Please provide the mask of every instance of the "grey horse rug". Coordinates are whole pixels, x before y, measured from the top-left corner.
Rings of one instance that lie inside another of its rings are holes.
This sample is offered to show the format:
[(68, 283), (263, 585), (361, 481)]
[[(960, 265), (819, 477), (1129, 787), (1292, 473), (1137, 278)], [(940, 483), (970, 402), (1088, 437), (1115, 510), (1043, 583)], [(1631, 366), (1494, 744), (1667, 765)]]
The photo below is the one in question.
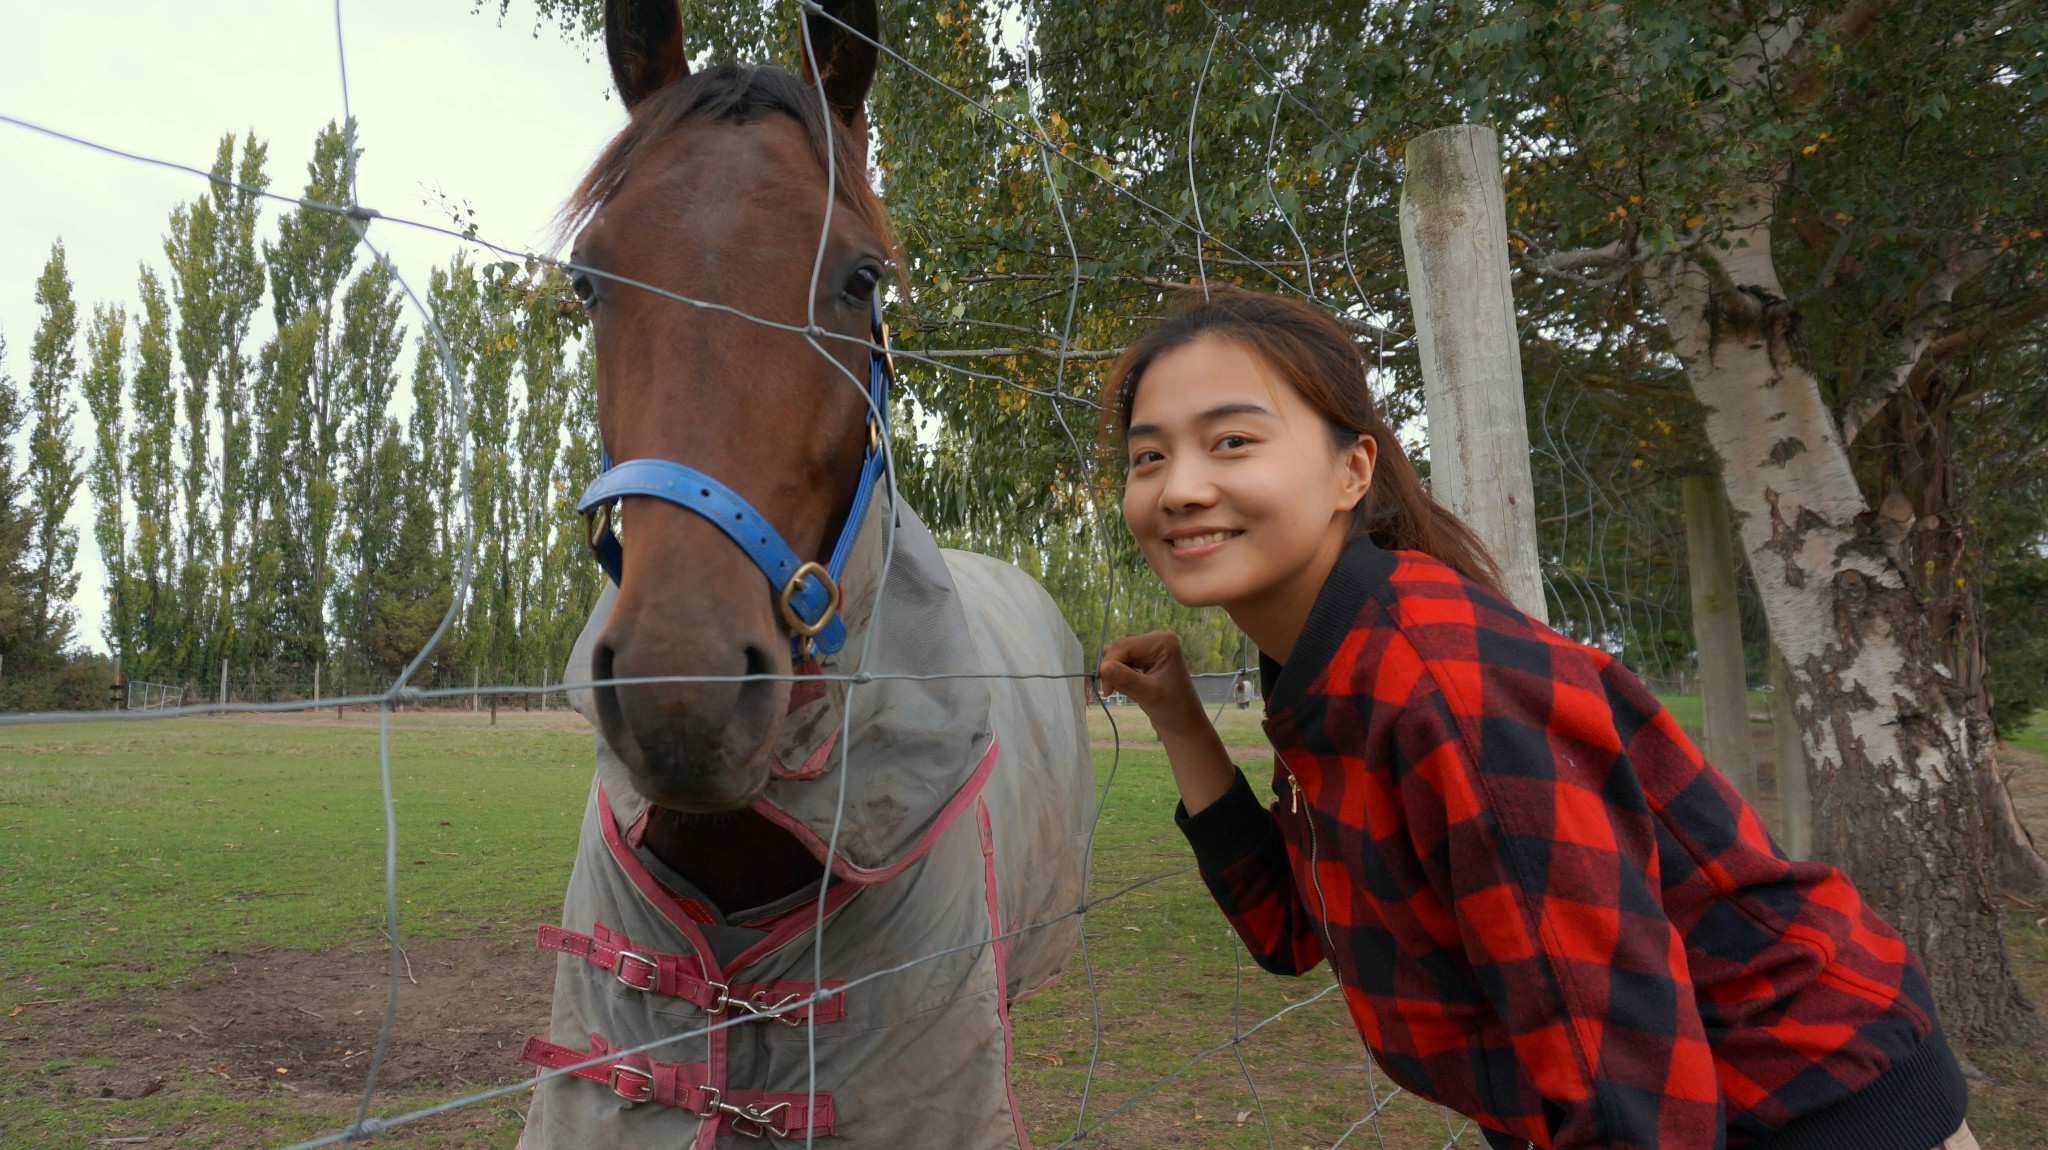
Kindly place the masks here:
[[(557, 1068), (683, 1033), (686, 1037), (538, 1083), (521, 1150), (732, 1146), (763, 1137), (850, 1147), (1024, 1147), (1026, 1133), (1009, 1087), (1010, 1004), (1057, 977), (1076, 941), (1091, 778), (1080, 679), (974, 677), (1079, 672), (1082, 651), (1050, 597), (1021, 571), (982, 556), (939, 549), (909, 508), (876, 506), (846, 573), (848, 643), (820, 669), (960, 677), (800, 682), (776, 744), (771, 783), (753, 808), (797, 837), (828, 867), (821, 933), (816, 886), (765, 908), (716, 908), (639, 843), (649, 812), (603, 737), (560, 927), (542, 927), (541, 945), (559, 952), (549, 1036), (528, 1040), (522, 1059)], [(589, 681), (589, 652), (611, 606), (609, 588), (573, 651), (566, 682)], [(881, 587), (887, 520), (894, 514), (894, 543)], [(589, 718), (588, 691), (571, 702)]]

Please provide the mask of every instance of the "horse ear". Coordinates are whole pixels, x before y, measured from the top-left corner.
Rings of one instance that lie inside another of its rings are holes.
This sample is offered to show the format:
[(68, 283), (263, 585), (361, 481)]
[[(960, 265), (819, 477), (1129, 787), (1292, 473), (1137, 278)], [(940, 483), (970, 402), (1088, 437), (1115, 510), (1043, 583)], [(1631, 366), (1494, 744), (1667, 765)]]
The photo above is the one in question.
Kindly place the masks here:
[(809, 46), (802, 64), (803, 79), (809, 84), (821, 80), (828, 106), (843, 122), (862, 129), (860, 144), (865, 149), (865, 101), (877, 69), (878, 17), (876, 0), (822, 0), (817, 10), (807, 11), (805, 17)]
[(614, 80), (625, 107), (630, 111), (645, 98), (688, 75), (689, 67), (678, 0), (605, 0), (605, 33), (606, 49)]

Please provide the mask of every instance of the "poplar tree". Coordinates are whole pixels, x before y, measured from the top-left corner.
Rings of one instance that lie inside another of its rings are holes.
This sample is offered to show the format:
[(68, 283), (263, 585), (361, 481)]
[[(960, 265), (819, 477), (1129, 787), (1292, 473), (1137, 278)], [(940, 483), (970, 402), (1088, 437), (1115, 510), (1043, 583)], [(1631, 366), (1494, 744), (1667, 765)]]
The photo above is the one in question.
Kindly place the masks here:
[[(244, 519), (249, 494), (245, 473), (251, 439), (247, 389), (249, 361), (243, 350), (264, 286), (255, 235), (260, 203), (256, 190), (268, 186), (263, 166), (268, 149), (250, 134), (243, 139), (238, 157), (234, 135), (222, 137), (212, 169), (215, 180), (206, 196), (174, 210), (165, 243), (179, 320), (175, 339), (184, 373), (184, 484), (186, 527), (179, 597), (193, 631), (189, 647), (198, 671), (235, 652), (234, 609), (248, 536)], [(213, 455), (209, 431), (219, 436), (220, 451)]]
[[(351, 413), (341, 385), (349, 357), (340, 344), (339, 295), (356, 262), (357, 236), (346, 219), (334, 213), (302, 206), (279, 219), (277, 242), (263, 244), (277, 334), (266, 362), (277, 401), (264, 411), (266, 449), (258, 481), (267, 510), (261, 549), (268, 573), (251, 591), (272, 598), (275, 634), (268, 643), (274, 657), (302, 663), (326, 658), (336, 538), (341, 528), (341, 430)], [(316, 135), (303, 198), (329, 204), (350, 204), (348, 136), (331, 121)]]
[(29, 613), (25, 593), (27, 589), (27, 557), (32, 520), (28, 509), (20, 503), (28, 482), (17, 461), (15, 443), (28, 418), (27, 404), (6, 366), (6, 338), (0, 331), (0, 659), (13, 659), (19, 667), (26, 650), (24, 641)]
[(386, 413), (398, 382), (396, 363), (404, 344), (400, 296), (391, 273), (381, 264), (371, 264), (351, 283), (345, 295), (339, 348), (341, 409), (346, 413), (341, 424), (340, 504), (343, 523), (340, 540), (335, 617), (345, 632), (359, 635), (367, 622), (368, 580), (377, 563), (390, 552), (396, 527), (395, 512), (401, 492), (401, 474), (384, 466), (392, 458), (382, 447), (399, 432)]
[(29, 436), (28, 489), (33, 526), (28, 565), (29, 609), (29, 644), (38, 663), (55, 657), (67, 643), (76, 612), (69, 603), (79, 582), (75, 569), (77, 530), (65, 523), (80, 481), (77, 450), (71, 446), (72, 421), (75, 411), (77, 313), (61, 240), (56, 243), (35, 288), (35, 299), (43, 312), (31, 346), (30, 407), (34, 417)]
[(97, 305), (85, 339), (89, 361), (80, 386), (95, 430), (95, 450), (86, 477), (94, 508), (93, 534), (107, 574), (107, 609), (102, 628), (103, 639), (117, 656), (126, 656), (136, 644), (136, 613), (138, 606), (126, 520), (127, 472), (132, 451), (126, 423), (126, 310), (118, 304)]
[(179, 404), (173, 373), (173, 337), (170, 301), (155, 271), (144, 264), (139, 274), (140, 315), (132, 390), (133, 427), (126, 478), (127, 502), (133, 513), (134, 532), (128, 586), (129, 609), (134, 629), (133, 645), (123, 651), (126, 675), (138, 679), (183, 679), (189, 670), (189, 629), (179, 596), (182, 548), (176, 451)]

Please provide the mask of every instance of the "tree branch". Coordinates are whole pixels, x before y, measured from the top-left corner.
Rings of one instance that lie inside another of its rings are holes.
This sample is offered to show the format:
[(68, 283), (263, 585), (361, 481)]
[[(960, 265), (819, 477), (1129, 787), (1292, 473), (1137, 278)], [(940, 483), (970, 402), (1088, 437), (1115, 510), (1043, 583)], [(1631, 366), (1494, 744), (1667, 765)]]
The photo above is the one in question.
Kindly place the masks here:
[(1813, 283), (1806, 291), (1793, 297), (1791, 302), (1796, 305), (1807, 301), (1829, 286), (1849, 248), (1856, 233), (1853, 226), (1845, 225), (1831, 249)]
[(1895, 396), (1908, 388), (1922, 386), (1951, 351), (1933, 359), (1927, 358), (1935, 343), (1934, 328), (1960, 285), (1987, 270), (1996, 260), (1999, 253), (1987, 249), (1960, 247), (1961, 237), (1955, 237), (1940, 263), (1915, 294), (1909, 320), (1895, 345), (1893, 376), (1887, 386), (1850, 409), (1842, 419), (1843, 445), (1852, 444), (1859, 433)]
[(1090, 361), (1111, 360), (1122, 354), (1125, 349), (1083, 350), (1061, 351), (1057, 349), (1032, 347), (989, 347), (991, 348), (914, 349), (915, 357), (935, 360), (973, 358), (997, 358), (1024, 355), (1035, 355), (1055, 359)]

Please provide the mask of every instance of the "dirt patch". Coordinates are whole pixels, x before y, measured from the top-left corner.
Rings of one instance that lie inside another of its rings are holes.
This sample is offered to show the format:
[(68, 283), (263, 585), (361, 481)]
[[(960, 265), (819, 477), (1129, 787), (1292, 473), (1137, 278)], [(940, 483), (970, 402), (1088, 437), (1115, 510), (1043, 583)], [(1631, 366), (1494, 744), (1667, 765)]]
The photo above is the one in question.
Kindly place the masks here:
[[(218, 956), (200, 976), (167, 990), (117, 999), (31, 1006), (0, 1022), (0, 1065), (41, 1072), (73, 1097), (124, 1099), (143, 1097), (196, 1071), (235, 1085), (270, 1090), (281, 1084), (307, 1094), (350, 1094), (361, 1090), (385, 1010), (388, 952), (381, 944), (313, 952), (276, 949)], [(380, 1079), (380, 1088), (402, 1094), (437, 1087), (464, 1089), (508, 1082), (532, 1073), (514, 1058), (525, 1035), (543, 1032), (548, 1018), (555, 959), (522, 935), (442, 942), (406, 948), (396, 1026)]]
[(2048, 758), (2010, 744), (2001, 744), (1998, 751), (1999, 766), (2005, 777), (2017, 813), (2038, 847), (2048, 851)]

